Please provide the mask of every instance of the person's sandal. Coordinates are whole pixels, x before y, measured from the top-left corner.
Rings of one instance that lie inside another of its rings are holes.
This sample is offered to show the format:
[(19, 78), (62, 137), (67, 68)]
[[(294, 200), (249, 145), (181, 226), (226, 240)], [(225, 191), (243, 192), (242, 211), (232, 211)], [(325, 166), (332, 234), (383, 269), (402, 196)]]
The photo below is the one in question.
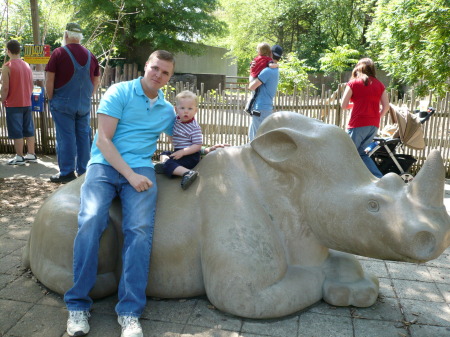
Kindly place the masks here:
[(192, 171), (192, 170), (183, 174), (181, 182), (181, 186), (183, 190), (185, 190), (194, 182), (198, 175), (198, 172), (196, 171)]

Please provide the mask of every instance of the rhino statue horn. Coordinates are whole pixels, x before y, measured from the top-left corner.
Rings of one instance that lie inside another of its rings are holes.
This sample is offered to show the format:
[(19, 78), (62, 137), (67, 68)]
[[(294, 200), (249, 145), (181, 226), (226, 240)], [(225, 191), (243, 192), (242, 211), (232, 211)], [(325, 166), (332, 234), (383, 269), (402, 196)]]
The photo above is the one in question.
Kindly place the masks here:
[(413, 181), (409, 184), (408, 189), (413, 199), (425, 205), (436, 207), (444, 207), (443, 200), (445, 180), (445, 172), (443, 160), (438, 150), (433, 150), (427, 158), (423, 166)]

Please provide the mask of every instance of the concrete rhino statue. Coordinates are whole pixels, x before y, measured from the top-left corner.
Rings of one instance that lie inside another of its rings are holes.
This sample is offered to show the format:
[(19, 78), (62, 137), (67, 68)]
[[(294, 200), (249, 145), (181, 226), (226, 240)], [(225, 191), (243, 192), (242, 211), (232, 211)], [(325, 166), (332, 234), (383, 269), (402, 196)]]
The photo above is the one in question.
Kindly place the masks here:
[[(373, 177), (361, 160), (350, 138), (339, 128), (288, 111), (274, 114), (262, 124), (254, 141), (244, 146), (220, 149), (206, 156), (197, 167), (200, 175), (187, 192), (180, 189), (179, 180), (158, 176), (159, 191), (151, 265), (147, 295), (164, 298), (180, 298), (205, 294), (217, 308), (235, 315), (252, 318), (272, 318), (284, 316), (305, 308), (322, 299), (333, 305), (367, 307), (374, 303), (378, 295), (378, 279), (364, 272), (354, 254), (381, 259), (415, 262), (421, 262), (436, 258), (450, 245), (450, 218), (443, 203), (444, 187), (444, 167), (439, 151), (432, 152), (414, 181), (406, 185), (398, 175), (389, 174), (381, 179)], [(24, 262), (44, 285), (58, 293), (63, 294), (72, 284), (72, 248), (77, 229), (77, 215), (79, 204), (79, 192), (83, 179), (79, 178), (56, 191), (43, 205), (37, 214), (24, 255)], [(120, 203), (115, 201), (110, 210), (110, 225), (101, 239), (97, 282), (91, 294), (96, 299), (116, 292), (121, 269), (120, 254), (122, 241)]]

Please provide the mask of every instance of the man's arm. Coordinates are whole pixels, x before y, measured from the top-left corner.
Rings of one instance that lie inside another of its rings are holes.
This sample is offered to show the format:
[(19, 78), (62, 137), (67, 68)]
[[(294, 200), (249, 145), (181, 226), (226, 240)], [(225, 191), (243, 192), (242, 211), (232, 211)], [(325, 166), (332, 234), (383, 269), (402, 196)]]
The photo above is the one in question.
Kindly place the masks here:
[(48, 99), (51, 100), (53, 96), (54, 86), (55, 74), (56, 73), (47, 71), (46, 74), (46, 80), (45, 89)]
[(93, 90), (92, 95), (97, 92), (97, 90), (100, 84), (100, 76), (96, 76), (92, 78), (93, 88)]
[(2, 77), (1, 96), (1, 102), (4, 102), (6, 99), (8, 95), (9, 91), (9, 78), (10, 70), (8, 66), (3, 66), (2, 71)]
[(104, 157), (112, 167), (116, 169), (121, 175), (125, 177), (132, 186), (139, 192), (147, 190), (153, 186), (153, 182), (145, 176), (135, 173), (129, 165), (125, 162), (112, 141), (114, 135), (119, 121), (118, 119), (104, 114), (98, 114), (98, 133), (96, 145), (102, 153)]
[(255, 78), (250, 84), (249, 82), (249, 86), (248, 88), (253, 91), (257, 88), (263, 84), (258, 78)]

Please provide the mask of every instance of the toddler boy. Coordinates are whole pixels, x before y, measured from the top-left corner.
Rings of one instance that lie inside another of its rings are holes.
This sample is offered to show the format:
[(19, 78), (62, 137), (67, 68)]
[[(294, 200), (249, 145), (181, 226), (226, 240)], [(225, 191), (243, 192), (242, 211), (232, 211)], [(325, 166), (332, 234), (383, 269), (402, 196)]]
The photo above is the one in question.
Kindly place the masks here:
[(173, 144), (174, 152), (168, 151), (162, 152), (160, 156), (161, 163), (155, 164), (155, 173), (165, 173), (168, 177), (177, 176), (182, 176), (181, 186), (184, 191), (194, 182), (199, 172), (191, 170), (200, 162), (200, 151), (202, 147), (203, 139), (201, 128), (195, 119), (195, 115), (198, 109), (198, 99), (196, 95), (190, 91), (186, 90), (179, 93), (176, 97), (176, 102), (175, 109), (177, 116), (173, 129), (173, 136), (169, 138)]

